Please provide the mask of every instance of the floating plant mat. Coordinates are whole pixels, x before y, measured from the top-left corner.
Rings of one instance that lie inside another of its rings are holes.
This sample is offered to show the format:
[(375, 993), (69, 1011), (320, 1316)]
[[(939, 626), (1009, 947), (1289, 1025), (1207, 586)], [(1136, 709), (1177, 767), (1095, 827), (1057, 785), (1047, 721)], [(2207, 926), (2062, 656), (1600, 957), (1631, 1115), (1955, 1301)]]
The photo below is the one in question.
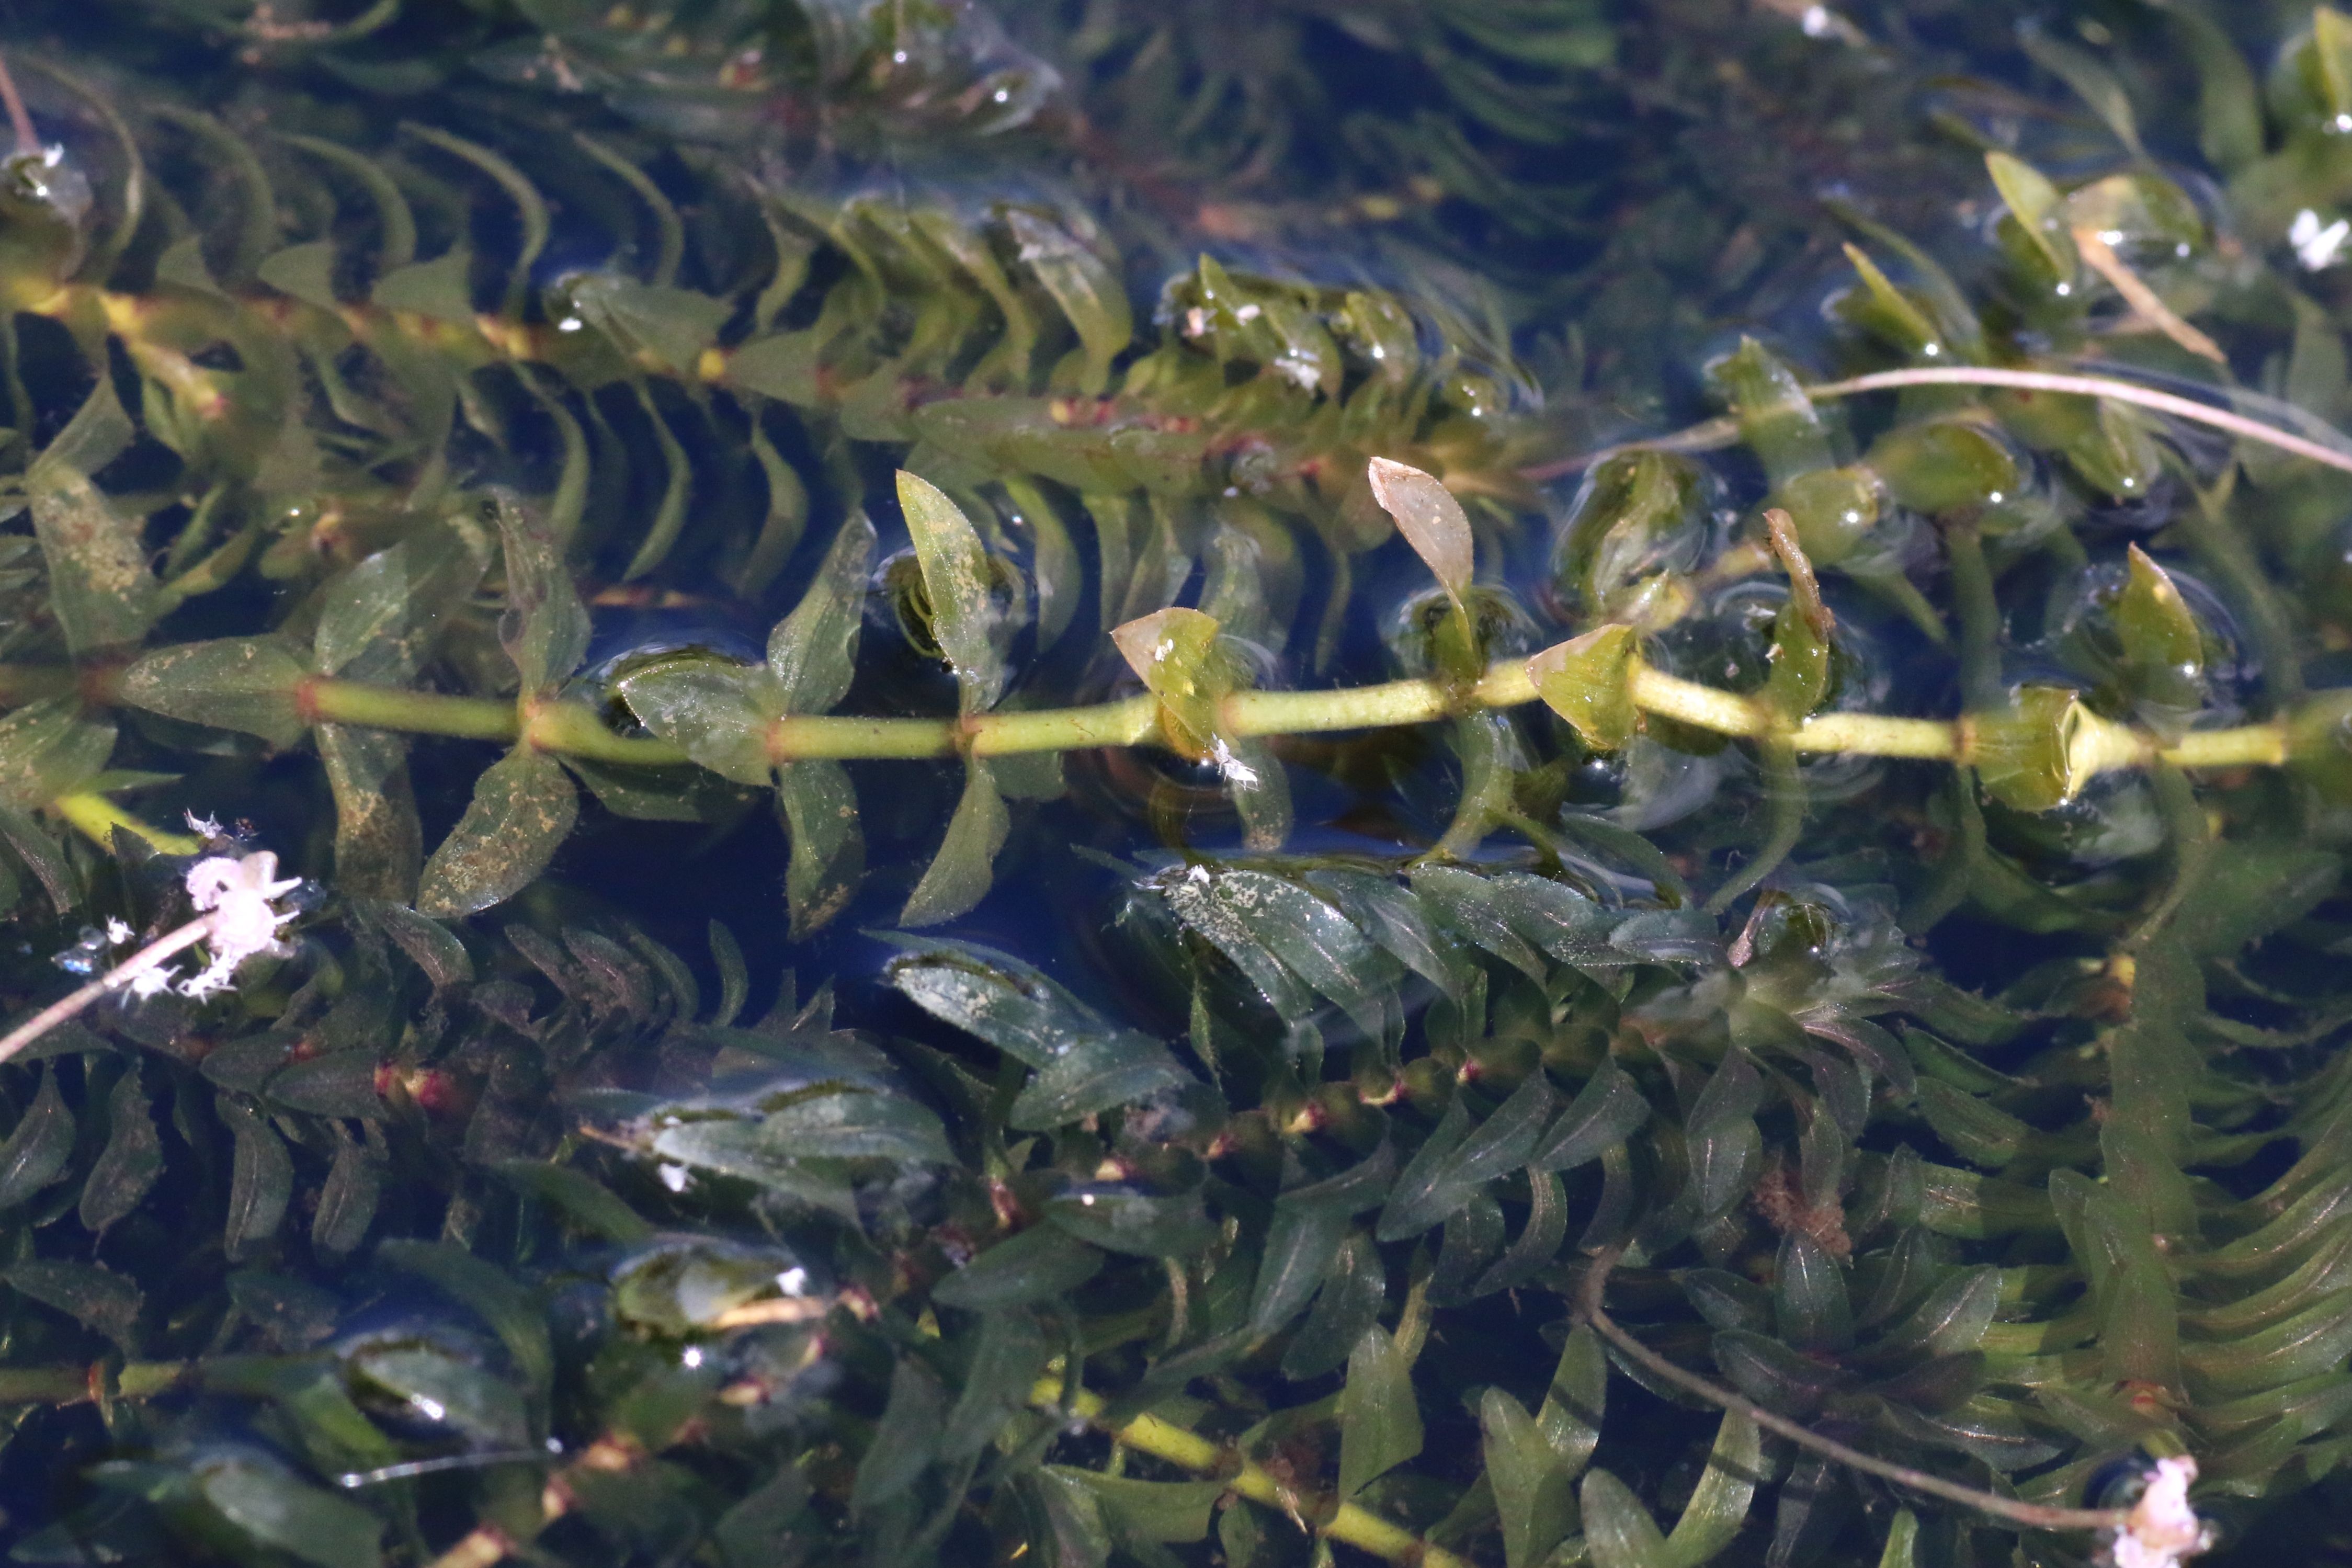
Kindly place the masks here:
[(2270, 5), (1623, 3), (631, 5), (180, 1), (17, 9), (0, 40), (0, 1544), (20, 1563), (1204, 1565), (1558, 1568), (2326, 1561), (2352, 1447), (2352, 17)]

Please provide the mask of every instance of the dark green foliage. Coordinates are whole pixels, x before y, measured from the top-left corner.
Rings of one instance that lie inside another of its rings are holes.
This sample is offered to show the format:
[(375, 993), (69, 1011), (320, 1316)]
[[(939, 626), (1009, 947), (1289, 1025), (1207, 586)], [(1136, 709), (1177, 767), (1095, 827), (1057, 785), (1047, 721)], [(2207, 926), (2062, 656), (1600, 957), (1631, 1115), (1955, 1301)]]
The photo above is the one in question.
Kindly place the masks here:
[[(124, 819), (213, 813), (313, 879), (289, 952), (249, 963), (227, 995), (110, 1000), (0, 1069), (0, 1501), (18, 1563), (1310, 1564), (1320, 1552), (1519, 1568), (2079, 1562), (2095, 1542), (2019, 1532), (1881, 1484), (1621, 1369), (1570, 1310), (1594, 1252), (1622, 1247), (1609, 1307), (1658, 1352), (1834, 1440), (1981, 1489), (2066, 1504), (2134, 1452), (2196, 1454), (2205, 1504), (2325, 1518), (2352, 1447), (2352, 1145), (2341, 650), (2352, 630), (2339, 474), (2105, 400), (1945, 388), (1830, 405), (1808, 384), (1894, 366), (2026, 365), (2180, 380), (2275, 422), (2347, 416), (2341, 278), (2288, 230), (2342, 206), (2352, 23), (2169, 4), (2078, 5), (2016, 31), (2009, 6), (1660, 4), (1331, 5), (425, 4), (276, 9), (183, 0), (55, 16), (7, 60), (63, 163), (0, 187), (0, 979), (18, 1013), (94, 971), (188, 918), (185, 845)], [(1413, 728), (1239, 731), (1227, 697), (1423, 679), (1454, 705)], [(1794, 749), (1803, 719), (1968, 715), (1961, 763)], [(2276, 721), (2262, 765), (2086, 768), (2074, 742), (2097, 723), (2165, 743)], [(1745, 700), (1749, 741), (1634, 702), (1636, 664)], [(2225, 349), (2244, 387), (2099, 271), (2087, 236)], [(1537, 651), (1541, 706), (1474, 708), (1464, 694)], [(1669, 411), (1724, 416), (1678, 448), (1559, 459), (1667, 426)]]

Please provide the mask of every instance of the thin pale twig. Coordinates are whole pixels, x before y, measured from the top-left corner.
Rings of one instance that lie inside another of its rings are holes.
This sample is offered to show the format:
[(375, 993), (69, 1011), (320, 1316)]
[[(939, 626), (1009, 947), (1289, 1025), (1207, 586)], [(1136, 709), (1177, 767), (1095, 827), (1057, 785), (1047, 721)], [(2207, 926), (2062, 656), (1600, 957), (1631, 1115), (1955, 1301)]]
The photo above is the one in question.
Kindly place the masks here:
[(81, 1012), (102, 996), (128, 987), (131, 982), (211, 935), (216, 914), (207, 913), (157, 940), (112, 970), (48, 1006), (0, 1039), (0, 1062), (5, 1062), (41, 1036)]
[(1653, 1375), (1721, 1408), (1743, 1415), (1761, 1427), (1848, 1467), (2024, 1527), (2049, 1530), (2120, 1530), (2127, 1526), (2130, 1510), (2072, 1509), (2035, 1504), (1987, 1492), (1872, 1456), (1831, 1439), (1680, 1366), (1643, 1344), (1609, 1317), (1601, 1304), (1607, 1280), (1622, 1254), (1620, 1247), (1601, 1251), (1590, 1263), (1580, 1294), (1577, 1316), (1592, 1326), (1612, 1346)]
[(2227, 356), (2213, 339), (2175, 313), (2146, 281), (2134, 273), (2095, 229), (2076, 227), (2072, 233), (2081, 258), (2112, 285), (2138, 316), (2188, 352), (2226, 367)]
[(17, 156), (32, 155), (38, 152), (38, 137), (29, 113), (5, 62), (5, 55), (0, 55), (0, 102), (4, 102), (15, 139), (15, 150)]
[[(1804, 388), (1809, 399), (1824, 401), (1872, 392), (1935, 385), (1986, 386), (2101, 398), (2147, 408), (2242, 437), (2351, 474), (2352, 451), (2298, 436), (2271, 424), (2176, 395), (2108, 377), (1979, 366), (1916, 367), (1875, 373)], [(1737, 422), (1720, 417), (1656, 439), (1629, 441), (1572, 458), (1520, 469), (1521, 478), (1538, 482), (1559, 478), (1614, 456), (1636, 450), (1697, 451), (1728, 447), (1738, 439)]]

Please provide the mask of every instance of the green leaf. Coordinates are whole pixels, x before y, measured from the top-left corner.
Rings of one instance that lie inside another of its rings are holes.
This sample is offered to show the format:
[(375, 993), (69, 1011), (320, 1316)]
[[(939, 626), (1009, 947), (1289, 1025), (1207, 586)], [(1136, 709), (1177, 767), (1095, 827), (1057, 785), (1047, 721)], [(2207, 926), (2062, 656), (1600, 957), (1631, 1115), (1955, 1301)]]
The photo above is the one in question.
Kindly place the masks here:
[[(18, 790), (27, 784), (36, 785), (45, 769), (14, 776), (6, 762), (0, 762), (0, 839), (38, 879), (58, 915), (68, 913), (79, 902), (79, 889), (63, 845), (44, 826), (14, 801)], [(79, 723), (68, 725), (68, 730), (104, 731), (104, 746), (92, 745), (79, 760), (65, 759), (69, 768), (80, 768), (83, 779), (101, 768), (112, 747), (111, 725), (97, 725), (77, 714)], [(0, 759), (16, 756), (12, 742), (21, 735), (12, 735), (11, 715), (0, 715)]]
[(1343, 1501), (1354, 1498), (1370, 1482), (1422, 1453), (1424, 1431), (1411, 1382), (1411, 1363), (1404, 1351), (1379, 1326), (1368, 1328), (1349, 1356), (1340, 1403), (1341, 1447), (1338, 1497)]
[(1078, 335), (1086, 362), (1076, 389), (1086, 395), (1097, 395), (1106, 388), (1112, 361), (1127, 347), (1133, 331), (1132, 316), (1124, 285), (1101, 258), (1049, 219), (1023, 208), (1009, 207), (1003, 216), (1016, 243), (1019, 259), (1055, 301)]
[(2135, 110), (2119, 78), (2094, 55), (2052, 36), (2031, 17), (2018, 26), (2019, 43), (2031, 58), (2071, 87), (2115, 134), (2135, 159), (2145, 159), (2147, 155), (2140, 140)]
[(283, 1141), (263, 1118), (241, 1102), (225, 1098), (215, 1100), (216, 1110), (234, 1134), (234, 1153), (225, 1230), (225, 1245), (231, 1260), (242, 1260), (278, 1233), (290, 1198), (294, 1172)]
[(161, 588), (150, 567), (137, 522), (118, 513), (114, 504), (82, 474), (37, 462), (27, 478), (34, 530), (48, 568), (48, 603), (71, 653), (78, 657), (141, 641), (166, 608)]
[(857, 1224), (856, 1195), (845, 1180), (821, 1168), (807, 1167), (767, 1141), (755, 1122), (727, 1120), (689, 1121), (663, 1130), (654, 1139), (649, 1152), (659, 1159), (694, 1169), (752, 1182), (776, 1195), (838, 1217), (852, 1225)]
[(1647, 1121), (1651, 1109), (1630, 1076), (1612, 1059), (1605, 1058), (1539, 1142), (1528, 1161), (1533, 1170), (1543, 1172), (1569, 1170), (1598, 1157), (1606, 1150), (1624, 1142)]
[(412, 312), (464, 326), (472, 326), (476, 317), (470, 278), (472, 258), (462, 244), (425, 262), (415, 262), (386, 271), (374, 284), (371, 296), (373, 303), (384, 310)]
[(503, 1269), (451, 1245), (391, 1239), (379, 1247), (376, 1258), (385, 1266), (421, 1277), (478, 1316), (499, 1337), (534, 1404), (546, 1400), (553, 1378), (553, 1352), (543, 1310), (533, 1294)]
[(762, 1121), (762, 1133), (793, 1158), (876, 1158), (911, 1163), (952, 1163), (955, 1158), (937, 1113), (909, 1099), (858, 1086), (830, 1086), (767, 1113)]
[(944, 1305), (973, 1310), (990, 1310), (1023, 1306), (1067, 1294), (1094, 1277), (1103, 1268), (1103, 1254), (1053, 1226), (1038, 1226), (993, 1245), (939, 1283), (932, 1292), (933, 1299)]
[(67, 486), (84, 485), (130, 447), (138, 432), (119, 399), (111, 374), (99, 374), (82, 405), (35, 458), (26, 476), (26, 489), (34, 493)]
[(960, 508), (935, 486), (904, 469), (898, 471), (898, 493), (909, 531), (931, 615), (930, 629), (959, 683), (961, 711), (967, 716), (993, 709), (1009, 677), (1004, 656), (1012, 627), (998, 603), (996, 575), (980, 537)]
[(609, 688), (654, 734), (679, 747), (697, 763), (733, 782), (754, 786), (768, 785), (775, 767), (767, 748), (770, 722), (784, 710), (784, 697), (774, 676), (765, 667), (747, 667), (714, 658), (687, 658), (656, 662), (619, 677)]
[(1111, 638), (1127, 664), (1162, 706), (1161, 722), (1171, 742), (1194, 759), (1208, 757), (1223, 737), (1218, 707), (1232, 689), (1231, 673), (1217, 658), (1219, 626), (1215, 618), (1194, 609), (1172, 605), (1112, 628)]
[(2197, 621), (2171, 578), (2135, 543), (2127, 547), (2128, 576), (2124, 589), (2114, 604), (2113, 618), (2124, 659), (2139, 692), (2147, 701), (2191, 711), (2200, 703), (2205, 660), (2203, 637)]
[(376, 684), (404, 685), (415, 679), (453, 612), (471, 596), (489, 564), (489, 541), (470, 520), (452, 516), (367, 557), (332, 580), (324, 590), (313, 645), (319, 672)]
[(1013, 1483), (1029, 1505), (1026, 1510), (1034, 1524), (1043, 1526), (1043, 1540), (1034, 1529), (1023, 1545), (1024, 1559), (1033, 1546), (1039, 1568), (1106, 1568), (1113, 1546), (1096, 1493), (1054, 1467), (1041, 1467), (1019, 1474)]
[(1105, 1184), (1077, 1188), (1058, 1195), (1045, 1205), (1045, 1218), (1079, 1239), (1112, 1252), (1155, 1258), (1191, 1258), (1217, 1240), (1219, 1228), (1208, 1219), (1198, 1191), (1163, 1196)]
[(1538, 653), (1528, 661), (1528, 672), (1544, 703), (1570, 725), (1588, 746), (1603, 752), (1622, 750), (1641, 726), (1641, 717), (1632, 699), (1630, 677), (1637, 643), (1631, 626), (1612, 623)]
[(953, 1408), (947, 1416), (940, 1438), (942, 1456), (952, 1462), (977, 1454), (997, 1437), (1014, 1413), (1026, 1407), (1034, 1384), (1046, 1370), (1051, 1350), (1034, 1314), (1016, 1309), (986, 1312)]
[(1631, 1489), (1607, 1469), (1594, 1468), (1585, 1475), (1579, 1493), (1586, 1541), (1594, 1568), (1675, 1568), (1664, 1540), (1649, 1512)]
[(81, 1322), (86, 1327), (111, 1340), (127, 1353), (135, 1351), (139, 1319), (144, 1297), (136, 1281), (100, 1265), (58, 1261), (30, 1260), (15, 1264), (0, 1271), (0, 1279), (20, 1292)]
[(783, 713), (826, 713), (844, 697), (853, 679), (875, 535), (874, 527), (862, 511), (854, 513), (842, 524), (803, 598), (772, 633), (767, 650), (768, 665), (782, 688)]
[(1378, 1321), (1386, 1301), (1387, 1272), (1373, 1237), (1360, 1228), (1351, 1230), (1340, 1244), (1324, 1275), (1307, 1318), (1292, 1336), (1280, 1364), (1283, 1375), (1297, 1382), (1318, 1377), (1341, 1367), (1365, 1331)]
[(2063, 200), (2055, 186), (2036, 169), (2009, 153), (1992, 150), (1985, 154), (1986, 166), (1995, 186), (2026, 239), (2040, 253), (2057, 283), (2071, 283), (2076, 276), (2077, 258), (2072, 239), (2063, 224)]
[(345, 898), (372, 898), (403, 903), (414, 899), (423, 858), (422, 831), (407, 767), (408, 738), (397, 733), (322, 722), (312, 731), (335, 807), (334, 868), (337, 889)]
[(1576, 1523), (1574, 1484), (1533, 1418), (1504, 1389), (1488, 1387), (1479, 1405), (1486, 1477), (1493, 1489), (1501, 1523), (1507, 1568), (1529, 1568), (1542, 1562)]
[(2173, 17), (2176, 35), (2188, 40), (2179, 56), (2193, 62), (2200, 79), (2200, 146), (2208, 163), (2230, 174), (2262, 156), (2265, 145), (2259, 90), (2251, 69), (2231, 35), (2199, 9), (2195, 0), (2149, 0), (2150, 4)]
[(1569, 1332), (1537, 1418), (1538, 1426), (1571, 1479), (1581, 1473), (1597, 1448), (1605, 1405), (1609, 1367), (1606, 1353), (1596, 1332), (1588, 1324), (1580, 1324)]
[(421, 877), (416, 908), (421, 914), (452, 919), (494, 906), (521, 890), (544, 870), (574, 826), (579, 806), (576, 787), (554, 757), (520, 745), (496, 763), (478, 779), (466, 812), (427, 862)]
[(385, 1115), (385, 1108), (375, 1088), (377, 1063), (373, 1051), (349, 1048), (295, 1062), (271, 1077), (264, 1089), (268, 1100), (277, 1105), (319, 1116), (376, 1119)]
[(1987, 792), (2003, 804), (2021, 811), (2045, 811), (2074, 799), (2088, 779), (2077, 757), (2078, 737), (2096, 722), (2072, 689), (2031, 685), (2017, 690), (2008, 710), (1975, 716), (1976, 744), (1974, 759), (1979, 779)]
[(1752, 338), (1743, 338), (1737, 351), (1707, 365), (1706, 374), (1719, 386), (1740, 426), (1741, 437), (1763, 462), (1770, 483), (1777, 489), (1800, 474), (1832, 466), (1832, 449), (1819, 414), (1791, 369)]
[(39, 1091), (0, 1148), (0, 1213), (17, 1207), (63, 1176), (75, 1140), (75, 1123), (58, 1091), (55, 1060), (44, 1064)]
[(1748, 1416), (1731, 1410), (1722, 1416), (1705, 1472), (1664, 1544), (1668, 1568), (1697, 1568), (1731, 1546), (1750, 1510), (1757, 1487), (1767, 1476), (1759, 1428)]
[(935, 1458), (948, 1407), (944, 1391), (937, 1375), (916, 1356), (901, 1355), (894, 1364), (887, 1403), (855, 1476), (850, 1504), (855, 1511), (866, 1512), (910, 1489)]
[(840, 763), (822, 760), (789, 763), (776, 771), (777, 808), (784, 823), (791, 848), (786, 878), (791, 938), (797, 941), (831, 921), (853, 898), (864, 874), (865, 852), (853, 783)]
[(45, 806), (58, 796), (79, 789), (104, 768), (113, 750), (117, 732), (112, 720), (87, 713), (78, 700), (68, 698), (43, 699), (0, 715), (0, 800), (24, 813)]
[(184, 721), (254, 733), (279, 750), (299, 743), (308, 727), (299, 707), (299, 690), (310, 673), (297, 649), (281, 638), (268, 637), (186, 643), (150, 653), (132, 665), (122, 676), (122, 701)]
[(135, 1063), (117, 1081), (108, 1096), (109, 1138), (83, 1184), (77, 1212), (82, 1226), (99, 1236), (134, 1212), (163, 1171), (164, 1163), (160, 1137), (149, 1107), (141, 1068)]
[(654, 1226), (602, 1183), (573, 1168), (536, 1160), (518, 1159), (499, 1162), (492, 1169), (512, 1186), (551, 1204), (572, 1224), (605, 1240), (630, 1246), (646, 1240), (654, 1234)]
[(1762, 697), (1788, 723), (1796, 723), (1811, 714), (1826, 694), (1830, 674), (1831, 643), (1802, 607), (1799, 597), (1793, 594), (1781, 606), (1776, 616), (1769, 650), (1770, 670)]
[(1784, 1341), (1801, 1351), (1832, 1353), (1850, 1347), (1853, 1336), (1853, 1318), (1845, 1280), (1837, 1262), (1823, 1247), (1801, 1231), (1791, 1231), (1783, 1239), (1775, 1273), (1776, 1330)]
[(194, 1472), (199, 1494), (228, 1524), (260, 1546), (286, 1552), (318, 1568), (377, 1568), (382, 1523), (367, 1510), (299, 1480), (277, 1467), (244, 1458), (215, 1457), (197, 1460)]
[(433, 1413), (432, 1422), (482, 1449), (513, 1450), (529, 1445), (532, 1425), (520, 1393), (482, 1365), (425, 1340), (405, 1339), (362, 1344), (346, 1353), (345, 1363), (354, 1383), (362, 1388), (371, 1387), (394, 1405)]
[(1314, 1013), (1318, 994), (1340, 1006), (1365, 1033), (1378, 1037), (1385, 1024), (1388, 962), (1382, 952), (1341, 911), (1290, 880), (1252, 869), (1226, 869), (1197, 865), (1160, 879), (1159, 887), (1171, 911), (1229, 958), (1256, 986), (1285, 1022), (1302, 1023)]
[(1879, 1560), (1878, 1568), (1916, 1568), (1916, 1551), (1918, 1540), (1918, 1525), (1916, 1516), (1907, 1508), (1899, 1510), (1890, 1525), (1887, 1538)]
[(320, 240), (286, 247), (262, 258), (255, 272), (259, 281), (295, 299), (331, 312), (341, 307), (333, 288), (338, 255), (332, 241)]
[(1111, 1476), (1076, 1467), (1049, 1466), (1047, 1471), (1094, 1494), (1108, 1521), (1120, 1533), (1141, 1541), (1173, 1543), (1205, 1541), (1214, 1510), (1226, 1489), (1223, 1481), (1150, 1481)]
[(1352, 1225), (1346, 1211), (1328, 1205), (1278, 1205), (1261, 1250), (1254, 1284), (1249, 1320), (1250, 1332), (1259, 1338), (1279, 1330), (1316, 1295)]
[(591, 625), (564, 564), (559, 545), (542, 520), (502, 498), (497, 504), (497, 518), (503, 546), (506, 608), (499, 626), (500, 641), (520, 674), (522, 693), (539, 695), (576, 669), (588, 647)]
[[(1865, 466), (1881, 479), (1890, 497), (1900, 505), (1932, 516), (1981, 508), (2012, 500), (2020, 495), (2026, 477), (2015, 453), (1996, 433), (1969, 420), (1956, 418), (1903, 423), (1873, 444)], [(1813, 552), (1813, 542), (1806, 536), (1800, 516), (1800, 536), (1809, 552)], [(1816, 552), (1815, 559), (1824, 565), (1832, 563)]]
[(1152, 1040), (1137, 1049), (1137, 1036), (1121, 1032), (1091, 1036), (1074, 1040), (1064, 1053), (1037, 1071), (1014, 1100), (1008, 1114), (1009, 1126), (1021, 1131), (1038, 1131), (1066, 1126), (1091, 1116), (1144, 1100), (1192, 1081), (1163, 1047)]
[(731, 301), (684, 289), (644, 284), (600, 272), (573, 279), (569, 288), (570, 301), (582, 319), (606, 336), (625, 357), (683, 375), (697, 375), (702, 353), (712, 346), (733, 309)]
[(942, 923), (967, 912), (986, 895), (993, 876), (993, 861), (1010, 829), (1010, 818), (989, 763), (978, 757), (967, 758), (965, 787), (937, 854), (909, 896), (899, 918), (901, 924), (915, 927)]
[(1436, 1130), (1400, 1176), (1381, 1215), (1377, 1232), (1382, 1242), (1405, 1239), (1449, 1218), (1491, 1181), (1526, 1163), (1539, 1136), (1558, 1107), (1558, 1098), (1540, 1068), (1531, 1073), (1493, 1115), (1455, 1141), (1454, 1132), (1467, 1119), (1459, 1094)]
[(345, 1134), (340, 1138), (326, 1178), (320, 1186), (311, 1228), (311, 1244), (328, 1257), (339, 1257), (354, 1251), (365, 1237), (381, 1198), (386, 1162), (373, 1150)]

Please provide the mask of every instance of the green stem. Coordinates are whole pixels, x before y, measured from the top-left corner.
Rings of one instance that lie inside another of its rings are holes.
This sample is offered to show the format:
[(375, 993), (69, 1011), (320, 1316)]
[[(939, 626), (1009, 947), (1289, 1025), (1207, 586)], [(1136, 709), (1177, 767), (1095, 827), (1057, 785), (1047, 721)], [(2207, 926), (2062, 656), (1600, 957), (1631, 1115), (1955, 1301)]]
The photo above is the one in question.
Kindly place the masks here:
[[(987, 713), (959, 719), (791, 715), (770, 721), (764, 741), (774, 762), (950, 758), (1161, 743), (1159, 705), (1148, 694), (1087, 707)], [(464, 697), (310, 676), (289, 695), (305, 721), (530, 746), (542, 752), (632, 766), (675, 766), (691, 760), (682, 748), (655, 737), (615, 733), (597, 708), (581, 701)], [(1792, 728), (1747, 696), (1682, 679), (1633, 659), (1625, 674), (1632, 701), (1642, 711), (1730, 737), (1782, 743), (1794, 752), (1963, 763), (1969, 760), (1968, 721), (1841, 712), (1821, 713)], [(1398, 726), (1525, 704), (1538, 699), (1527, 660), (1498, 660), (1470, 688), (1421, 678), (1336, 691), (1238, 691), (1222, 701), (1219, 731), (1238, 738)], [(2237, 729), (2189, 731), (2170, 745), (2117, 724), (2104, 724), (2088, 764), (2093, 772), (2161, 761), (2184, 769), (2283, 764), (2294, 734), (2321, 738), (2339, 715), (2315, 699), (2307, 710)], [(74, 690), (71, 670), (0, 666), (0, 706), (15, 693)], [(116, 819), (96, 796), (75, 796), (57, 804), (70, 820), (102, 837)], [(106, 682), (82, 682), (85, 700), (99, 703), (114, 697)]]
[[(1308, 1521), (1319, 1535), (1392, 1563), (1428, 1568), (1470, 1568), (1465, 1560), (1353, 1503), (1330, 1501), (1298, 1495), (1268, 1471), (1223, 1447), (1158, 1415), (1139, 1415), (1108, 1433), (1116, 1443), (1186, 1470), (1223, 1480), (1231, 1493)], [(1038, 1382), (1030, 1397), (1034, 1408), (1063, 1415), (1061, 1380), (1050, 1378)], [(1101, 1397), (1080, 1389), (1066, 1414), (1093, 1424), (1108, 1408)], [(1313, 1511), (1318, 1504), (1329, 1509), (1328, 1516), (1316, 1521)]]

